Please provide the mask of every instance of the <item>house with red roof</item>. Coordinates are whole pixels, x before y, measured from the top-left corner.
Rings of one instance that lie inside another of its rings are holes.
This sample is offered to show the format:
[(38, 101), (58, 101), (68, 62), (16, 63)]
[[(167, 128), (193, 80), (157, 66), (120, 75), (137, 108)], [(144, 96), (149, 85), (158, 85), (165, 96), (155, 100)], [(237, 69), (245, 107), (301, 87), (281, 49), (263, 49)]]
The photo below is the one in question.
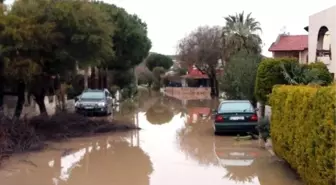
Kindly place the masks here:
[(300, 63), (308, 63), (308, 35), (294, 35), (280, 34), (276, 40), (277, 41), (273, 42), (269, 49), (269, 51), (273, 53), (273, 58), (290, 57), (294, 57), (298, 59)]

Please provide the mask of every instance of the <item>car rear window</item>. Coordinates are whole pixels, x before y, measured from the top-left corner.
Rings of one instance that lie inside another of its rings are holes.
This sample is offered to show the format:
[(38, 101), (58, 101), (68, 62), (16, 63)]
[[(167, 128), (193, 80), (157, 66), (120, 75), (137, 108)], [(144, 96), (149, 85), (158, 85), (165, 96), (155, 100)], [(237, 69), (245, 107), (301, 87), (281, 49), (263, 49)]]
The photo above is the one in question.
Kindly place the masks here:
[(81, 95), (81, 99), (103, 99), (104, 97), (104, 92), (85, 92)]
[(253, 106), (248, 102), (224, 102), (226, 103), (222, 103), (219, 108), (218, 113), (233, 112), (253, 112)]

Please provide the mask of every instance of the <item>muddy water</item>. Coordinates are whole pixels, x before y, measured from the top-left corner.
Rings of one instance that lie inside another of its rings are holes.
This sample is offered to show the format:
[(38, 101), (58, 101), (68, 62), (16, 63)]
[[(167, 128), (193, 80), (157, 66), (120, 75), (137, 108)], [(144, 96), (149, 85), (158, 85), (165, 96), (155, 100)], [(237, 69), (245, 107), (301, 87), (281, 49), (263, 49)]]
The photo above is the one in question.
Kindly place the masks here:
[(25, 154), (11, 158), (0, 171), (0, 185), (6, 185), (134, 185), (221, 185), (239, 184), (244, 185), (302, 185), (294, 173), (282, 162), (273, 157), (266, 151), (259, 148), (257, 142), (249, 140), (241, 141), (236, 141), (233, 136), (214, 136), (212, 131), (211, 120), (208, 116), (210, 109), (216, 105), (217, 101), (180, 101), (169, 98), (145, 98), (140, 101), (140, 107), (133, 111), (128, 110), (127, 106), (120, 108), (120, 112), (115, 115), (118, 119), (125, 119), (133, 121), (140, 126), (143, 130), (111, 134), (88, 138), (75, 139), (61, 143), (52, 143), (49, 149), (42, 152)]

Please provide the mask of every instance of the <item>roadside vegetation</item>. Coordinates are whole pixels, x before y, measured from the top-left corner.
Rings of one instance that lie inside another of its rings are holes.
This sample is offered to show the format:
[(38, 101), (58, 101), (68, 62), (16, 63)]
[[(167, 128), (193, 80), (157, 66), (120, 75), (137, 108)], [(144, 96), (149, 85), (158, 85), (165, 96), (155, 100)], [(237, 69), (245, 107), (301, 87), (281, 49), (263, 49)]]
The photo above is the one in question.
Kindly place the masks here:
[(320, 185), (335, 184), (335, 153), (336, 149), (335, 144), (336, 137), (335, 132), (336, 119), (335, 114), (335, 104), (336, 100), (335, 87), (332, 76), (325, 64), (321, 62), (316, 62), (308, 64), (300, 64), (298, 60), (294, 58), (269, 58), (261, 61), (258, 67), (255, 86), (255, 94), (257, 101), (262, 104), (262, 110), (261, 115), (265, 116), (264, 108), (266, 104), (271, 107), (272, 111), (270, 117), (265, 117), (261, 119), (258, 128), (261, 136), (265, 141), (270, 139), (274, 151), (277, 156), (287, 161), (290, 166), (297, 171), (300, 176), (305, 183), (311, 185)]
[[(0, 120), (0, 156), (9, 155), (15, 152), (41, 148), (44, 141), (52, 139), (62, 139), (108, 131), (131, 129), (136, 129), (131, 124), (113, 120), (97, 120), (77, 115), (67, 112), (65, 105), (65, 95), (70, 99), (78, 95), (86, 88), (107, 88), (113, 93), (119, 90), (123, 92), (124, 98), (131, 97), (137, 92), (137, 83), (134, 71), (135, 67), (145, 60), (151, 47), (151, 42), (147, 35), (147, 25), (137, 15), (129, 14), (125, 10), (114, 5), (101, 2), (77, 1), (28, 0), (14, 1), (10, 8), (1, 3), (0, 34)], [(17, 96), (17, 102), (15, 108), (14, 115), (4, 115), (3, 109), (5, 95), (12, 95)], [(22, 112), (26, 103), (31, 103), (31, 96), (38, 106), (40, 114), (36, 117), (26, 117)], [(49, 115), (45, 103), (46, 96), (56, 96), (59, 110), (56, 115)]]
[(306, 183), (310, 185), (324, 185), (335, 184), (335, 153), (336, 149), (335, 144), (336, 137), (335, 132), (335, 125), (336, 89), (335, 85), (325, 87), (304, 85), (293, 86), (284, 85), (274, 87), (270, 99), (270, 103), (272, 107), (271, 128), (271, 134), (273, 143), (273, 147), (276, 154), (287, 161), (299, 174)]
[[(260, 23), (249, 14), (240, 13), (225, 17), (226, 25), (222, 26), (202, 26), (196, 29), (180, 41), (178, 47), (178, 58), (189, 65), (194, 65), (197, 69), (210, 78), (211, 94), (216, 97), (223, 93), (225, 99), (249, 99), (256, 107), (258, 102), (261, 106), (258, 129), (259, 133), (259, 138), (265, 141), (273, 141), (273, 147), (276, 154), (281, 158), (288, 162), (291, 167), (295, 169), (306, 183), (312, 185), (335, 184), (335, 127), (336, 123), (335, 112), (335, 85), (331, 85), (334, 80), (327, 66), (322, 62), (315, 61), (308, 64), (300, 64), (297, 58), (267, 58), (261, 55), (262, 40), (259, 35), (261, 30)], [(265, 115), (265, 106), (270, 106), (272, 110), (271, 115)]]

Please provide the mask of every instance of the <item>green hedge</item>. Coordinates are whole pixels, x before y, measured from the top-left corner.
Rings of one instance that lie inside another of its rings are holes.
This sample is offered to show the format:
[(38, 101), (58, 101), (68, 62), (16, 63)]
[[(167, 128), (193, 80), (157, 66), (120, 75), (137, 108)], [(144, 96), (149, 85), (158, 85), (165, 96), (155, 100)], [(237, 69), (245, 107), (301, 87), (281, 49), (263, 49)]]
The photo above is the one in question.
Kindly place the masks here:
[(284, 63), (286, 68), (288, 66), (292, 63), (298, 63), (298, 60), (295, 58), (266, 58), (259, 64), (257, 72), (255, 88), (255, 95), (258, 101), (265, 103), (267, 102), (268, 98), (268, 96), (272, 91), (273, 86), (277, 84), (287, 84), (287, 82), (284, 78), (280, 64)]
[(336, 95), (336, 86), (319, 87), (307, 86), (298, 86), (280, 85), (274, 87), (269, 101), (272, 107), (271, 124), (271, 134), (274, 150), (277, 155), (287, 161), (299, 174), (304, 181), (309, 185), (328, 185), (335, 184), (335, 154), (336, 150), (335, 145), (335, 117)]
[(309, 65), (305, 64), (300, 64), (296, 58), (266, 58), (259, 64), (257, 72), (255, 88), (255, 95), (258, 101), (266, 104), (268, 100), (268, 96), (271, 92), (274, 85), (281, 84), (288, 84), (284, 77), (283, 73), (283, 69), (281, 68), (281, 64), (285, 64), (284, 65), (288, 72), (290, 72), (292, 67), (296, 65), (300, 65), (305, 68), (312, 69), (317, 69), (317, 76), (319, 80), (320, 80), (326, 83), (322, 85), (329, 85), (333, 80), (332, 76), (327, 67), (324, 63), (318, 62), (310, 63)]

